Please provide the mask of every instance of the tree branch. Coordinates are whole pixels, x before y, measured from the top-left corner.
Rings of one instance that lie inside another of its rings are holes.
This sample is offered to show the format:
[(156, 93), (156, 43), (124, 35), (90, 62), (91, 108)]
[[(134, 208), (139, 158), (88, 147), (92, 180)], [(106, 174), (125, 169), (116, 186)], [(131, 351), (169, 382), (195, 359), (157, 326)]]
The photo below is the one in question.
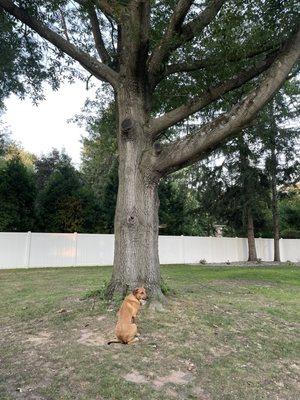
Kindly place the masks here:
[(263, 72), (270, 66), (275, 59), (276, 55), (272, 54), (263, 60), (259, 61), (253, 66), (248, 69), (243, 71), (218, 85), (210, 87), (198, 97), (179, 107), (167, 113), (162, 116), (150, 121), (149, 126), (149, 134), (154, 138), (158, 136), (163, 131), (191, 115), (199, 111), (228, 92), (238, 88)]
[[(217, 61), (215, 56), (212, 56), (206, 59), (204, 58), (187, 62), (185, 62), (167, 65), (164, 72), (161, 76), (161, 79), (165, 78), (165, 77), (176, 73), (187, 72), (191, 72), (206, 68), (215, 65)], [(283, 45), (283, 41), (282, 41), (276, 45), (278, 46), (269, 46), (263, 45), (259, 48), (252, 50), (245, 54), (239, 55), (236, 54), (228, 57), (223, 62), (235, 62), (240, 61), (246, 59), (250, 59), (255, 57), (263, 53), (277, 50)]]
[(70, 40), (69, 36), (66, 22), (63, 10), (60, 8), (59, 7), (60, 15), (61, 13), (62, 24), (66, 40), (69, 42), (70, 42)]
[(174, 43), (172, 50), (176, 49), (181, 45), (193, 39), (200, 32), (204, 30), (204, 28), (210, 24), (216, 16), (226, 0), (211, 0), (209, 4), (198, 17), (188, 23), (183, 25), (180, 37), (178, 43)]
[(2, 8), (17, 19), (25, 24), (36, 32), (42, 37), (51, 43), (66, 54), (78, 62), (87, 70), (99, 79), (109, 82), (115, 88), (117, 84), (118, 74), (105, 64), (101, 63), (93, 57), (79, 49), (41, 22), (36, 18), (32, 16), (24, 9), (17, 6), (10, 0), (0, 0), (0, 7)]
[[(107, 17), (108, 17), (112, 18), (116, 20), (117, 18), (117, 16), (113, 14), (115, 14), (115, 1), (111, 0), (110, 1), (102, 0), (97, 0), (95, 3), (97, 8)], [(86, 7), (90, 7), (92, 5), (91, 4), (90, 0), (73, 0), (82, 6)]]
[(182, 26), (185, 17), (194, 1), (188, 0), (182, 0), (178, 2), (166, 31), (163, 37), (159, 42), (153, 52), (149, 62), (149, 67), (150, 81), (153, 88), (157, 83), (157, 77), (162, 69), (163, 65), (167, 60), (172, 52), (185, 43), (191, 40), (207, 26), (212, 21), (219, 11), (225, 1), (226, 0), (211, 0), (208, 6), (202, 11), (198, 17)]
[(116, 29), (115, 28), (113, 20), (108, 16), (106, 16), (107, 19), (111, 27), (111, 41), (114, 52), (115, 53), (117, 54), (117, 49), (115, 45), (114, 38), (114, 33)]
[(175, 34), (178, 34), (185, 17), (194, 1), (195, 0), (179, 0), (171, 18), (167, 28), (163, 36), (159, 42), (154, 50), (150, 59), (149, 66), (149, 70), (152, 75), (155, 75), (161, 64), (168, 57), (172, 39)]
[(120, 64), (120, 75), (123, 76), (124, 74), (129, 78), (140, 81), (142, 91), (142, 86), (146, 83), (147, 71), (146, 62), (148, 58), (149, 46), (150, 18), (150, 0), (132, 0), (125, 3), (127, 4), (120, 13), (120, 21), (118, 33), (119, 40), (118, 44)]
[(97, 51), (103, 63), (107, 64), (111, 64), (111, 59), (109, 54), (106, 49), (102, 36), (101, 32), (97, 15), (94, 8), (90, 8), (88, 11), (89, 17), (91, 23), (92, 31)]
[(154, 168), (162, 174), (167, 174), (192, 163), (202, 158), (219, 146), (222, 142), (246, 127), (267, 102), (271, 99), (284, 82), (293, 66), (297, 61), (300, 55), (300, 28), (279, 56), (269, 69), (261, 83), (257, 88), (253, 90), (239, 103), (232, 107), (231, 111), (224, 114), (207, 124), (196, 130), (193, 134), (166, 146), (157, 157)]
[(97, 1), (98, 3), (99, 9), (106, 15), (116, 20), (118, 20), (118, 18), (115, 11), (115, 7), (116, 5), (114, 0), (99, 0)]

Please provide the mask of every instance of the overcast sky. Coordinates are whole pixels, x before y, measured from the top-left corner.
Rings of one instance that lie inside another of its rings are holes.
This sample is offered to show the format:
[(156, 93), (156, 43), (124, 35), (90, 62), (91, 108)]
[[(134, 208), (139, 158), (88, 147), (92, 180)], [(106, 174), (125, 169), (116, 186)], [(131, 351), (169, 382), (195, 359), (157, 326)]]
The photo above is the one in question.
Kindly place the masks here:
[(68, 84), (62, 85), (58, 91), (54, 92), (49, 88), (45, 90), (45, 95), (46, 99), (35, 106), (30, 99), (20, 100), (16, 96), (12, 96), (5, 101), (6, 111), (3, 117), (3, 121), (8, 127), (12, 133), (12, 139), (20, 142), (24, 149), (38, 155), (49, 152), (54, 147), (60, 150), (64, 147), (67, 152), (71, 157), (77, 167), (80, 161), (81, 136), (85, 134), (84, 128), (80, 128), (77, 124), (67, 122), (68, 119), (79, 113), (84, 104), (85, 100), (89, 93), (86, 90), (84, 82), (79, 81), (74, 84)]

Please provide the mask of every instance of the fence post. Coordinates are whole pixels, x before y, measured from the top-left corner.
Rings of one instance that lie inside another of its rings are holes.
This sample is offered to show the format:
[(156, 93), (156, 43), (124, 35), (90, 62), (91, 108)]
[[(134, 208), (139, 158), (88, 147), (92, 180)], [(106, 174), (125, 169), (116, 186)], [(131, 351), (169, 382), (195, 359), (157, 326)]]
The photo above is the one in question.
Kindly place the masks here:
[(25, 267), (29, 268), (30, 266), (30, 262), (31, 244), (31, 231), (28, 231), (27, 234), (26, 239), (25, 256)]
[(75, 246), (74, 259), (74, 267), (78, 266), (77, 265), (77, 239), (78, 235), (77, 232), (74, 232), (73, 236), (74, 235)]

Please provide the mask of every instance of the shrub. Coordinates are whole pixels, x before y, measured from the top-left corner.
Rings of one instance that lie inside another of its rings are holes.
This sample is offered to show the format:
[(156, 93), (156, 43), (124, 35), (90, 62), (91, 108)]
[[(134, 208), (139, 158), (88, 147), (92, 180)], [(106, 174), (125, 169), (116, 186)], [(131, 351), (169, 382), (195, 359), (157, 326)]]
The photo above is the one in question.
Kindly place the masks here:
[(281, 232), (281, 236), (282, 238), (291, 239), (299, 239), (300, 237), (300, 230), (294, 229), (286, 229)]

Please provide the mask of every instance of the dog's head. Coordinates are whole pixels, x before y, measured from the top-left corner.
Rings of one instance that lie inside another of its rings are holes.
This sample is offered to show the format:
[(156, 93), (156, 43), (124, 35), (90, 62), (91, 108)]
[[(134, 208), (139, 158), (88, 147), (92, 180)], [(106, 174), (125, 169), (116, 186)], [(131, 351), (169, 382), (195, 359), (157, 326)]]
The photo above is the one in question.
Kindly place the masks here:
[(133, 294), (137, 299), (137, 300), (141, 301), (139, 300), (146, 300), (147, 296), (146, 291), (144, 287), (138, 287), (133, 290)]

